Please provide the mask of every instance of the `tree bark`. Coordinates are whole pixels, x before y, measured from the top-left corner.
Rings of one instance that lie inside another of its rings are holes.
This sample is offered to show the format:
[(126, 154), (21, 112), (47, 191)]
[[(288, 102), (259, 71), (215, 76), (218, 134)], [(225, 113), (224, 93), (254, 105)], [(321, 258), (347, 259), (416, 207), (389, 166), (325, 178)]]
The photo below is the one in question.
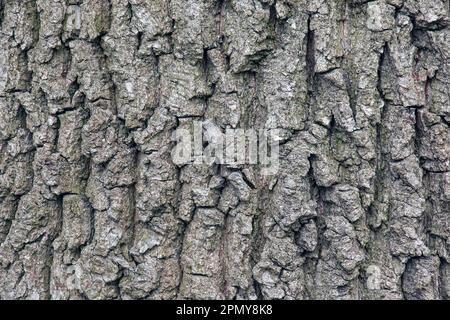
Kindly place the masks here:
[[(0, 0), (0, 299), (450, 299), (450, 0), (108, 0)], [(279, 130), (280, 147), (279, 170), (274, 176), (261, 175), (261, 165), (196, 164), (178, 165), (172, 160), (173, 134), (177, 129), (191, 130), (195, 121), (209, 121), (224, 130), (228, 128)]]

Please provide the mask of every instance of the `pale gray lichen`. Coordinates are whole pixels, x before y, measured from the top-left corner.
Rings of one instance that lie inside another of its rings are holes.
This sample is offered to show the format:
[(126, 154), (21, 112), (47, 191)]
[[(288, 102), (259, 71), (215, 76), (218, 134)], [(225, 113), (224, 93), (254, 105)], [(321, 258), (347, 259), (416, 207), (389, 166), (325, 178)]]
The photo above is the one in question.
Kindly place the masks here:
[[(450, 299), (450, 4), (448, 0), (103, 0), (4, 0), (0, 2), (0, 299), (446, 299)], [(196, 120), (210, 121), (221, 128), (279, 129), (282, 134), (279, 172), (269, 179), (258, 174), (258, 166), (196, 165), (177, 166), (171, 159), (172, 133), (179, 128), (190, 129)]]

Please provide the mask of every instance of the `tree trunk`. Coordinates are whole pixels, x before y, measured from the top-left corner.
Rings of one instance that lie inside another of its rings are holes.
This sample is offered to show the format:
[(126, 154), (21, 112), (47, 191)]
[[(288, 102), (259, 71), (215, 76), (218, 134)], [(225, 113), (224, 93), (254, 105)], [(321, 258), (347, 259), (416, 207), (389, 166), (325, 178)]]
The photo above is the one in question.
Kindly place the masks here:
[[(450, 1), (446, 0), (85, 0), (0, 0), (0, 299), (450, 299)], [(263, 163), (176, 163), (173, 158), (175, 132), (192, 132), (197, 122), (221, 128), (278, 132), (273, 144), (279, 142), (279, 167), (269, 175), (263, 173)]]

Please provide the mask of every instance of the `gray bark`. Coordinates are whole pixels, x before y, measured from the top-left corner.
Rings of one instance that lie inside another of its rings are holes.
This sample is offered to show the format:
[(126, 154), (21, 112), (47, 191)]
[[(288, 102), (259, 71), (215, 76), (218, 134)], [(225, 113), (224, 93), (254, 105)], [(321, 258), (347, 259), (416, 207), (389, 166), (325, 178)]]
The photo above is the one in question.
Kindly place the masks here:
[[(450, 299), (450, 1), (444, 0), (71, 0), (0, 0), (0, 299), (438, 299)], [(178, 128), (189, 128), (196, 120), (209, 120), (223, 128), (281, 129), (280, 170), (274, 177), (261, 176), (257, 165), (175, 165), (171, 159), (172, 133)]]

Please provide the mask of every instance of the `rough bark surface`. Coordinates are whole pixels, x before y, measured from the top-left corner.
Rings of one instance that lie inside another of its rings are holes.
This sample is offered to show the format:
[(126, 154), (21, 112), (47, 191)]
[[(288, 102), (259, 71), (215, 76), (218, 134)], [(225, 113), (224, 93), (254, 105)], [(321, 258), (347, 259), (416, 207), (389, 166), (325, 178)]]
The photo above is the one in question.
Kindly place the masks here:
[[(0, 0), (0, 299), (424, 299), (450, 299), (450, 2), (446, 0), (35, 0)], [(178, 128), (190, 128), (195, 120), (209, 120), (224, 128), (281, 129), (280, 170), (274, 177), (260, 176), (258, 166), (196, 165), (176, 166), (171, 159), (172, 133)]]

